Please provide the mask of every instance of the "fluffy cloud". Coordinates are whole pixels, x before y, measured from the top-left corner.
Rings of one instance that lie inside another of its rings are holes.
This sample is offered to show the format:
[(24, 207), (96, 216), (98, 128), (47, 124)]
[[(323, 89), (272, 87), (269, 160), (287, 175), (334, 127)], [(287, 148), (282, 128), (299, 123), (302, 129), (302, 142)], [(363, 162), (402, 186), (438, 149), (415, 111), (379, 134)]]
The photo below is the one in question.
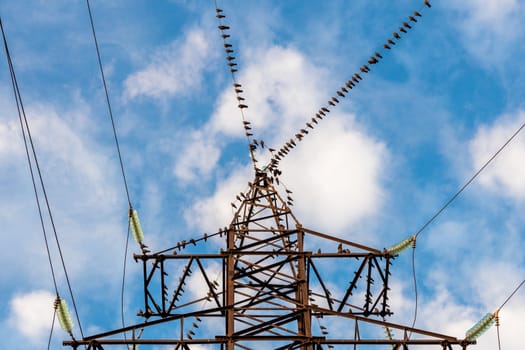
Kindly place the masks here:
[(246, 189), (247, 185), (247, 181), (251, 180), (250, 174), (253, 168), (240, 166), (228, 178), (218, 182), (216, 190), (212, 196), (196, 201), (190, 208), (185, 211), (185, 217), (186, 221), (190, 226), (195, 227), (203, 231), (214, 232), (220, 227), (227, 226), (233, 218), (233, 210), (229, 203), (233, 201), (238, 193)]
[[(318, 92), (318, 87), (323, 85), (325, 78), (322, 70), (312, 65), (301, 53), (294, 49), (277, 46), (252, 53), (246, 60), (249, 64), (238, 77), (238, 81), (242, 83), (243, 94), (249, 107), (244, 113), (253, 126), (255, 137), (264, 139), (270, 144), (285, 137), (292, 136), (299, 123), (304, 121), (321, 103), (322, 97)], [(197, 175), (207, 175), (214, 169), (220, 154), (220, 149), (228, 140), (224, 138), (240, 138), (244, 136), (240, 115), (232, 88), (228, 86), (219, 97), (215, 111), (206, 125), (199, 132), (195, 132), (184, 150), (175, 167), (175, 174), (179, 179), (186, 180), (195, 179)]]
[(15, 295), (10, 302), (10, 307), (9, 322), (17, 331), (25, 336), (30, 342), (34, 343), (41, 342), (49, 333), (53, 316), (53, 301), (55, 296), (50, 292), (43, 290), (38, 290), (27, 293)]
[[(119, 229), (119, 219), (123, 219), (125, 225), (125, 203), (122, 197), (117, 196), (119, 190), (117, 166), (108, 156), (109, 152), (98, 144), (86, 111), (66, 111), (59, 114), (55, 109), (45, 105), (27, 106), (31, 129), (54, 219), (69, 273), (80, 279), (92, 273), (108, 276), (118, 271), (109, 269), (106, 266), (115, 266), (115, 254), (105, 254), (105, 248), (110, 249), (116, 246), (118, 239), (124, 240), (124, 228)], [(1, 256), (0, 263), (14, 265), (9, 274), (4, 274), (1, 279), (6, 283), (20, 273), (30, 277), (31, 287), (40, 286), (49, 281), (50, 274), (44, 249), (41, 230), (38, 220), (29, 174), (23, 153), (12, 149), (5, 149), (0, 161), (11, 170), (0, 173), (2, 182), (11, 184), (11, 188), (1, 190), (6, 192), (0, 201), (0, 206), (3, 210), (2, 219), (6, 229), (15, 232), (6, 243), (14, 248)], [(45, 215), (48, 236), (53, 232)], [(57, 259), (58, 253), (52, 244), (51, 249), (52, 255)], [(9, 126), (9, 122), (0, 123), (0, 131)], [(118, 207), (124, 209), (120, 218), (116, 213)], [(101, 264), (93, 264), (94, 253)], [(32, 261), (28, 264), (27, 256), (32, 256)], [(21, 144), (22, 140), (16, 140), (17, 144)], [(56, 261), (55, 267), (60, 266)]]
[(124, 95), (128, 98), (133, 98), (139, 96), (145, 96), (157, 98), (162, 98), (186, 92), (199, 86), (202, 81), (202, 73), (206, 66), (206, 60), (210, 54), (210, 44), (207, 36), (204, 31), (197, 29), (191, 29), (183, 39), (177, 40), (167, 47), (161, 49), (155, 53), (150, 63), (143, 69), (130, 75), (125, 82), (125, 88)]
[[(504, 58), (511, 58), (508, 54), (512, 44), (516, 43), (517, 39), (521, 36), (523, 25), (522, 17), (525, 10), (525, 6), (517, 0), (468, 0), (463, 2), (451, 1), (447, 1), (448, 6), (459, 12), (460, 22), (457, 24), (463, 33), (465, 41), (465, 45), (481, 62), (493, 62), (498, 61)], [(513, 27), (513, 31), (508, 29)]]
[(303, 218), (316, 226), (340, 235), (340, 231), (362, 219), (375, 213), (381, 206), (384, 193), (381, 183), (381, 176), (388, 154), (385, 145), (371, 138), (354, 124), (350, 115), (341, 115), (324, 121), (322, 126), (306, 139), (282, 162), (283, 178), (288, 186), (294, 193), (296, 215)]
[[(354, 115), (333, 113), (327, 119), (322, 121), (312, 133), (282, 162), (283, 180), (294, 192), (296, 213), (311, 220), (310, 224), (333, 231), (338, 231), (372, 214), (380, 207), (384, 193), (381, 187), (381, 171), (389, 154), (382, 143), (371, 138), (354, 122)], [(301, 53), (294, 49), (278, 47), (273, 47), (254, 60), (239, 80), (245, 81), (248, 119), (252, 122), (255, 137), (264, 137), (267, 144), (291, 137), (295, 132), (320, 105), (324, 94), (319, 93), (319, 87), (324, 87), (327, 80), (322, 70), (313, 66)], [(230, 178), (218, 184), (216, 191), (210, 198), (197, 201), (185, 217), (192, 223), (207, 230), (222, 226), (232, 219), (228, 204), (250, 179), (246, 169), (233, 172)], [(227, 96), (234, 95), (228, 88), (219, 99), (218, 107), (205, 128), (207, 137), (219, 139), (221, 135), (243, 135), (240, 119), (231, 117), (238, 113), (233, 102)], [(192, 178), (190, 169), (195, 169), (193, 173), (213, 171), (213, 167), (197, 158), (195, 153), (207, 145), (201, 139), (189, 144), (184, 153), (192, 157), (183, 157), (179, 164), (179, 177)], [(197, 222), (192, 219), (196, 213), (207, 220)], [(207, 154), (215, 155), (211, 149), (206, 149)]]
[[(519, 200), (523, 200), (525, 196), (525, 164), (522, 159), (525, 159), (525, 140), (520, 133), (498, 156), (484, 171), (479, 179), (480, 184), (489, 190), (495, 193)], [(495, 121), (493, 125), (486, 125), (482, 126), (478, 129), (476, 134), (469, 144), (470, 154), (474, 169), (479, 169), (509, 138), (525, 120), (525, 114), (522, 110), (512, 115), (507, 115), (502, 117)]]
[(177, 178), (184, 181), (190, 181), (195, 180), (198, 175), (208, 175), (215, 167), (219, 158), (220, 154), (218, 147), (214, 144), (214, 140), (207, 137), (200, 131), (195, 131), (191, 134), (191, 138), (187, 145), (183, 150), (175, 166), (174, 173)]

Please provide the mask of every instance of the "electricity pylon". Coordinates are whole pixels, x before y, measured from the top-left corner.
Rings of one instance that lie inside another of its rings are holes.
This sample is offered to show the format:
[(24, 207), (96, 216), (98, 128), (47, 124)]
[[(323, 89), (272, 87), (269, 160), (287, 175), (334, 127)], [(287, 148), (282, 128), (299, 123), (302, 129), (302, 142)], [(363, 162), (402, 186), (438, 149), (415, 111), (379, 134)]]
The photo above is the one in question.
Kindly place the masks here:
[[(292, 198), (287, 194), (284, 200), (273, 185), (274, 178), (259, 170), (248, 190), (240, 195), (233, 219), (229, 225), (213, 234), (180, 242), (172, 249), (158, 253), (143, 252), (134, 256), (135, 260), (142, 263), (144, 287), (144, 305), (138, 314), (145, 318), (144, 322), (77, 340), (64, 341), (64, 345), (76, 348), (81, 345), (87, 345), (87, 349), (103, 349), (109, 346), (126, 344), (131, 347), (150, 344), (174, 346), (174, 349), (190, 349), (198, 344), (220, 349), (304, 349), (359, 348), (369, 346), (397, 349), (434, 345), (448, 350), (457, 345), (463, 349), (474, 342), (387, 322), (385, 318), (392, 314), (388, 302), (390, 268), (394, 257), (386, 250), (379, 250), (304, 228), (291, 211)], [(185, 250), (194, 250), (221, 237), (224, 245), (217, 253), (186, 253)], [(330, 328), (344, 329), (331, 335)], [(334, 286), (334, 272), (340, 276)], [(395, 339), (392, 330), (403, 335)], [(387, 337), (378, 337), (385, 330)]]

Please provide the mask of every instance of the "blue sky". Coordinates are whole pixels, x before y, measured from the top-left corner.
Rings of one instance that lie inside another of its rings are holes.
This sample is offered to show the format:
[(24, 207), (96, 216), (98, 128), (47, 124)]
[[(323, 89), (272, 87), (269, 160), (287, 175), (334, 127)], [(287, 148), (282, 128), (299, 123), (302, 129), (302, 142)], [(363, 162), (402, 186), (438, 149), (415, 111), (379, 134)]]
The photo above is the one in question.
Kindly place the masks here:
[[(388, 247), (415, 233), (525, 120), (525, 69), (519, 59), (525, 55), (525, 5), (516, 0), (433, 1), (432, 9), (423, 8), (423, 1), (290, 1), (218, 1), (225, 12), (239, 66), (238, 79), (244, 87), (247, 105), (246, 118), (252, 122), (256, 136), (275, 148), (294, 135), (377, 50), (385, 56), (364, 79), (281, 163), (282, 179), (295, 195), (294, 213), (304, 226), (378, 248)], [(157, 250), (179, 241), (229, 224), (232, 214), (230, 203), (253, 175), (220, 38), (212, 1), (94, 1), (92, 7), (132, 201), (139, 211), (148, 244)], [(19, 81), (85, 333), (120, 327), (120, 286), (127, 221), (127, 205), (84, 1), (4, 0), (0, 9)], [(498, 307), (525, 276), (525, 162), (525, 136), (521, 134), (441, 216), (418, 237), (416, 264), (420, 295), (417, 327), (461, 337), (472, 324)], [(0, 334), (10, 348), (42, 349), (47, 340), (52, 314), (53, 288), (23, 148), (6, 61), (3, 57), (0, 61), (0, 217), (3, 230)], [(409, 253), (394, 262), (392, 300), (395, 322), (410, 324), (414, 306)], [(502, 348), (518, 348), (525, 306), (525, 291), (520, 291), (500, 313)], [(131, 261), (128, 265), (125, 318), (131, 323), (140, 305), (140, 267)], [(424, 15), (390, 52), (381, 47), (415, 9)], [(494, 327), (478, 340), (477, 349), (495, 349), (496, 332)], [(52, 342), (55, 349), (67, 335), (57, 328)], [(60, 273), (59, 288), (66, 295), (64, 279)]]

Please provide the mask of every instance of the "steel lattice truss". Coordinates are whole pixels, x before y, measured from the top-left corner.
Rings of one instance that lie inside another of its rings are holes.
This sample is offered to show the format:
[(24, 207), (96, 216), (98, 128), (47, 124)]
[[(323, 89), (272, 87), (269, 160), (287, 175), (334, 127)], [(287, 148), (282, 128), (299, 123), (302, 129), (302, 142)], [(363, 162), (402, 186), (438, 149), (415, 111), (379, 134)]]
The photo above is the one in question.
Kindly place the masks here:
[[(225, 245), (217, 254), (186, 254), (184, 248), (198, 249), (202, 241), (212, 240), (211, 236), (179, 244), (171, 253), (135, 255), (135, 260), (142, 262), (144, 279), (144, 305), (138, 316), (145, 317), (145, 322), (78, 340), (67, 341), (63, 344), (76, 348), (81, 345), (87, 345), (87, 349), (103, 349), (111, 345), (167, 345), (175, 349), (191, 349), (198, 344), (204, 344), (211, 349), (320, 349), (343, 348), (405, 349), (421, 346), (435, 345), (444, 349), (465, 348), (473, 342), (387, 322), (385, 318), (391, 315), (388, 300), (390, 268), (394, 257), (387, 252), (367, 247), (302, 227), (286, 203), (273, 186), (273, 179), (263, 172), (257, 172), (253, 182), (245, 194), (230, 224), (212, 237), (222, 237)], [(338, 274), (337, 286), (322, 276)], [(394, 338), (393, 333), (402, 334), (400, 338)], [(324, 252), (311, 247), (323, 247)], [(328, 331), (335, 328), (334, 336)]]

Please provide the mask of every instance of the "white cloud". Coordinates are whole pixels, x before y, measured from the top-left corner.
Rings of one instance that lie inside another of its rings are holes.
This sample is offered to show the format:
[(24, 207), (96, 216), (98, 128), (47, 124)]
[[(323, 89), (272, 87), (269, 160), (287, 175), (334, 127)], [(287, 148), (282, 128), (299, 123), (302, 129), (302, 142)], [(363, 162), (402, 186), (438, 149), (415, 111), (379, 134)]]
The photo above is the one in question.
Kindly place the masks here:
[[(354, 116), (334, 113), (321, 122), (317, 128), (300, 143), (282, 163), (284, 173), (283, 180), (294, 192), (296, 213), (311, 220), (310, 224), (330, 230), (340, 230), (374, 213), (381, 205), (384, 193), (381, 187), (381, 171), (387, 158), (388, 152), (383, 144), (371, 138), (353, 122)], [(318, 91), (325, 91), (327, 79), (323, 70), (314, 66), (299, 52), (293, 48), (272, 47), (259, 56), (254, 55), (252, 62), (238, 80), (243, 82), (244, 95), (249, 106), (246, 113), (247, 119), (251, 121), (255, 138), (265, 138), (267, 144), (292, 137), (303, 124), (319, 107), (326, 96)], [(232, 92), (228, 89), (220, 96), (218, 107), (205, 127), (207, 142), (200, 138), (189, 144), (186, 153), (189, 157), (183, 157), (178, 166), (180, 178), (192, 179), (198, 172), (211, 172), (210, 163), (199, 159), (198, 155), (204, 147), (207, 153), (218, 156), (209, 146), (210, 140), (224, 134), (243, 136), (240, 118), (231, 118), (239, 113), (236, 109)], [(196, 225), (195, 213), (207, 218), (205, 223), (199, 219), (199, 227), (208, 230), (225, 224), (232, 219), (228, 204), (243, 187), (241, 179), (251, 180), (244, 169), (233, 173), (230, 178), (218, 184), (216, 192), (210, 198), (198, 201), (186, 215), (188, 221)], [(264, 156), (257, 155), (261, 165)]]
[(253, 179), (249, 176), (253, 170), (250, 166), (246, 167), (238, 166), (236, 170), (228, 178), (218, 182), (216, 190), (212, 196), (196, 201), (190, 208), (186, 210), (184, 215), (187, 223), (191, 226), (203, 231), (214, 232), (219, 228), (229, 225), (233, 218), (233, 209), (230, 204), (238, 193), (246, 189), (248, 181)]
[[(498, 155), (498, 156), (484, 171), (479, 178), (479, 182), (482, 186), (495, 193), (518, 200), (523, 200), (525, 197), (525, 164), (522, 159), (525, 159), (525, 139), (521, 133)], [(525, 112), (520, 111), (512, 115), (507, 115), (496, 120), (494, 124), (489, 126), (485, 125), (480, 127), (475, 136), (469, 143), (470, 154), (474, 170), (479, 169), (511, 136), (525, 120)]]
[(352, 116), (346, 115), (329, 117), (321, 126), (299, 144), (282, 163), (283, 177), (288, 187), (292, 190), (295, 201), (294, 209), (300, 220), (301, 217), (318, 227), (340, 234), (342, 229), (358, 221), (375, 213), (381, 206), (384, 193), (381, 183), (384, 166), (388, 154), (385, 145), (369, 137), (352, 122)]
[(30, 342), (37, 343), (41, 341), (48, 335), (51, 328), (51, 322), (53, 318), (53, 308), (54, 294), (44, 290), (38, 290), (27, 293), (15, 295), (10, 302), (10, 307), (9, 322), (14, 326), (17, 331), (27, 337)]
[(210, 43), (208, 37), (204, 31), (200, 29), (191, 29), (183, 39), (177, 40), (170, 45), (157, 51), (151, 59), (151, 63), (141, 70), (132, 74), (126, 79), (124, 95), (128, 98), (134, 98), (140, 96), (146, 96), (156, 98), (161, 98), (171, 96), (177, 94), (186, 94), (188, 90), (191, 90), (201, 85), (202, 79), (202, 73), (206, 66), (206, 61), (209, 57), (210, 53)]
[(195, 180), (197, 176), (208, 175), (215, 167), (218, 161), (220, 155), (220, 151), (214, 143), (213, 138), (206, 137), (206, 132), (199, 131), (195, 131), (190, 135), (191, 139), (188, 143), (188, 146), (182, 151), (180, 156), (175, 165), (174, 173), (176, 177), (182, 180), (187, 181)]
[(519, 9), (519, 0), (467, 0), (461, 2), (460, 6), (470, 13), (470, 20), (481, 26), (482, 25), (492, 27), (497, 27), (504, 26), (505, 22), (511, 14)]
[(459, 12), (459, 21), (458, 26), (462, 31), (464, 37), (465, 45), (481, 62), (496, 62), (505, 58), (509, 59), (513, 59), (511, 51), (512, 46), (522, 34), (523, 24), (522, 17), (525, 10), (525, 6), (517, 0), (469, 0), (460, 2), (452, 0), (447, 2), (448, 6)]
[(20, 154), (22, 151), (22, 137), (18, 135), (20, 135), (20, 127), (18, 122), (13, 121), (9, 121), (4, 123), (0, 123), (0, 157), (12, 154)]
[[(326, 80), (321, 69), (312, 65), (301, 53), (294, 49), (275, 46), (265, 50), (256, 50), (245, 60), (251, 63), (238, 75), (238, 80), (242, 85), (243, 91), (242, 96), (246, 98), (245, 103), (250, 107), (244, 111), (247, 120), (251, 122), (255, 138), (262, 138), (271, 143), (284, 137), (290, 137), (295, 133), (298, 123), (302, 122), (318, 108), (322, 99), (318, 92), (318, 87), (323, 85)], [(240, 114), (232, 87), (228, 86), (219, 97), (215, 111), (206, 125), (202, 128), (203, 132), (194, 132), (191, 140), (183, 151), (183, 155), (177, 162), (175, 169), (175, 174), (179, 179), (188, 180), (195, 179), (197, 175), (207, 175), (214, 170), (220, 155), (220, 148), (224, 140), (218, 141), (225, 136), (239, 138), (245, 137)]]
[[(269, 130), (273, 137), (278, 136), (282, 131), (289, 133), (294, 130), (291, 126), (303, 121), (315, 111), (320, 106), (323, 96), (319, 94), (319, 87), (325, 87), (326, 79), (324, 70), (311, 64), (303, 54), (296, 49), (276, 46), (270, 48), (255, 50), (249, 54), (245, 61), (250, 62), (237, 78), (243, 87), (242, 96), (246, 98), (246, 103), (249, 107), (245, 112), (248, 120), (252, 123), (256, 137), (261, 135), (265, 130)], [(243, 136), (240, 119), (240, 114), (237, 109), (232, 88), (228, 88), (224, 91), (219, 100), (219, 104), (210, 121), (211, 130), (229, 135)]]

